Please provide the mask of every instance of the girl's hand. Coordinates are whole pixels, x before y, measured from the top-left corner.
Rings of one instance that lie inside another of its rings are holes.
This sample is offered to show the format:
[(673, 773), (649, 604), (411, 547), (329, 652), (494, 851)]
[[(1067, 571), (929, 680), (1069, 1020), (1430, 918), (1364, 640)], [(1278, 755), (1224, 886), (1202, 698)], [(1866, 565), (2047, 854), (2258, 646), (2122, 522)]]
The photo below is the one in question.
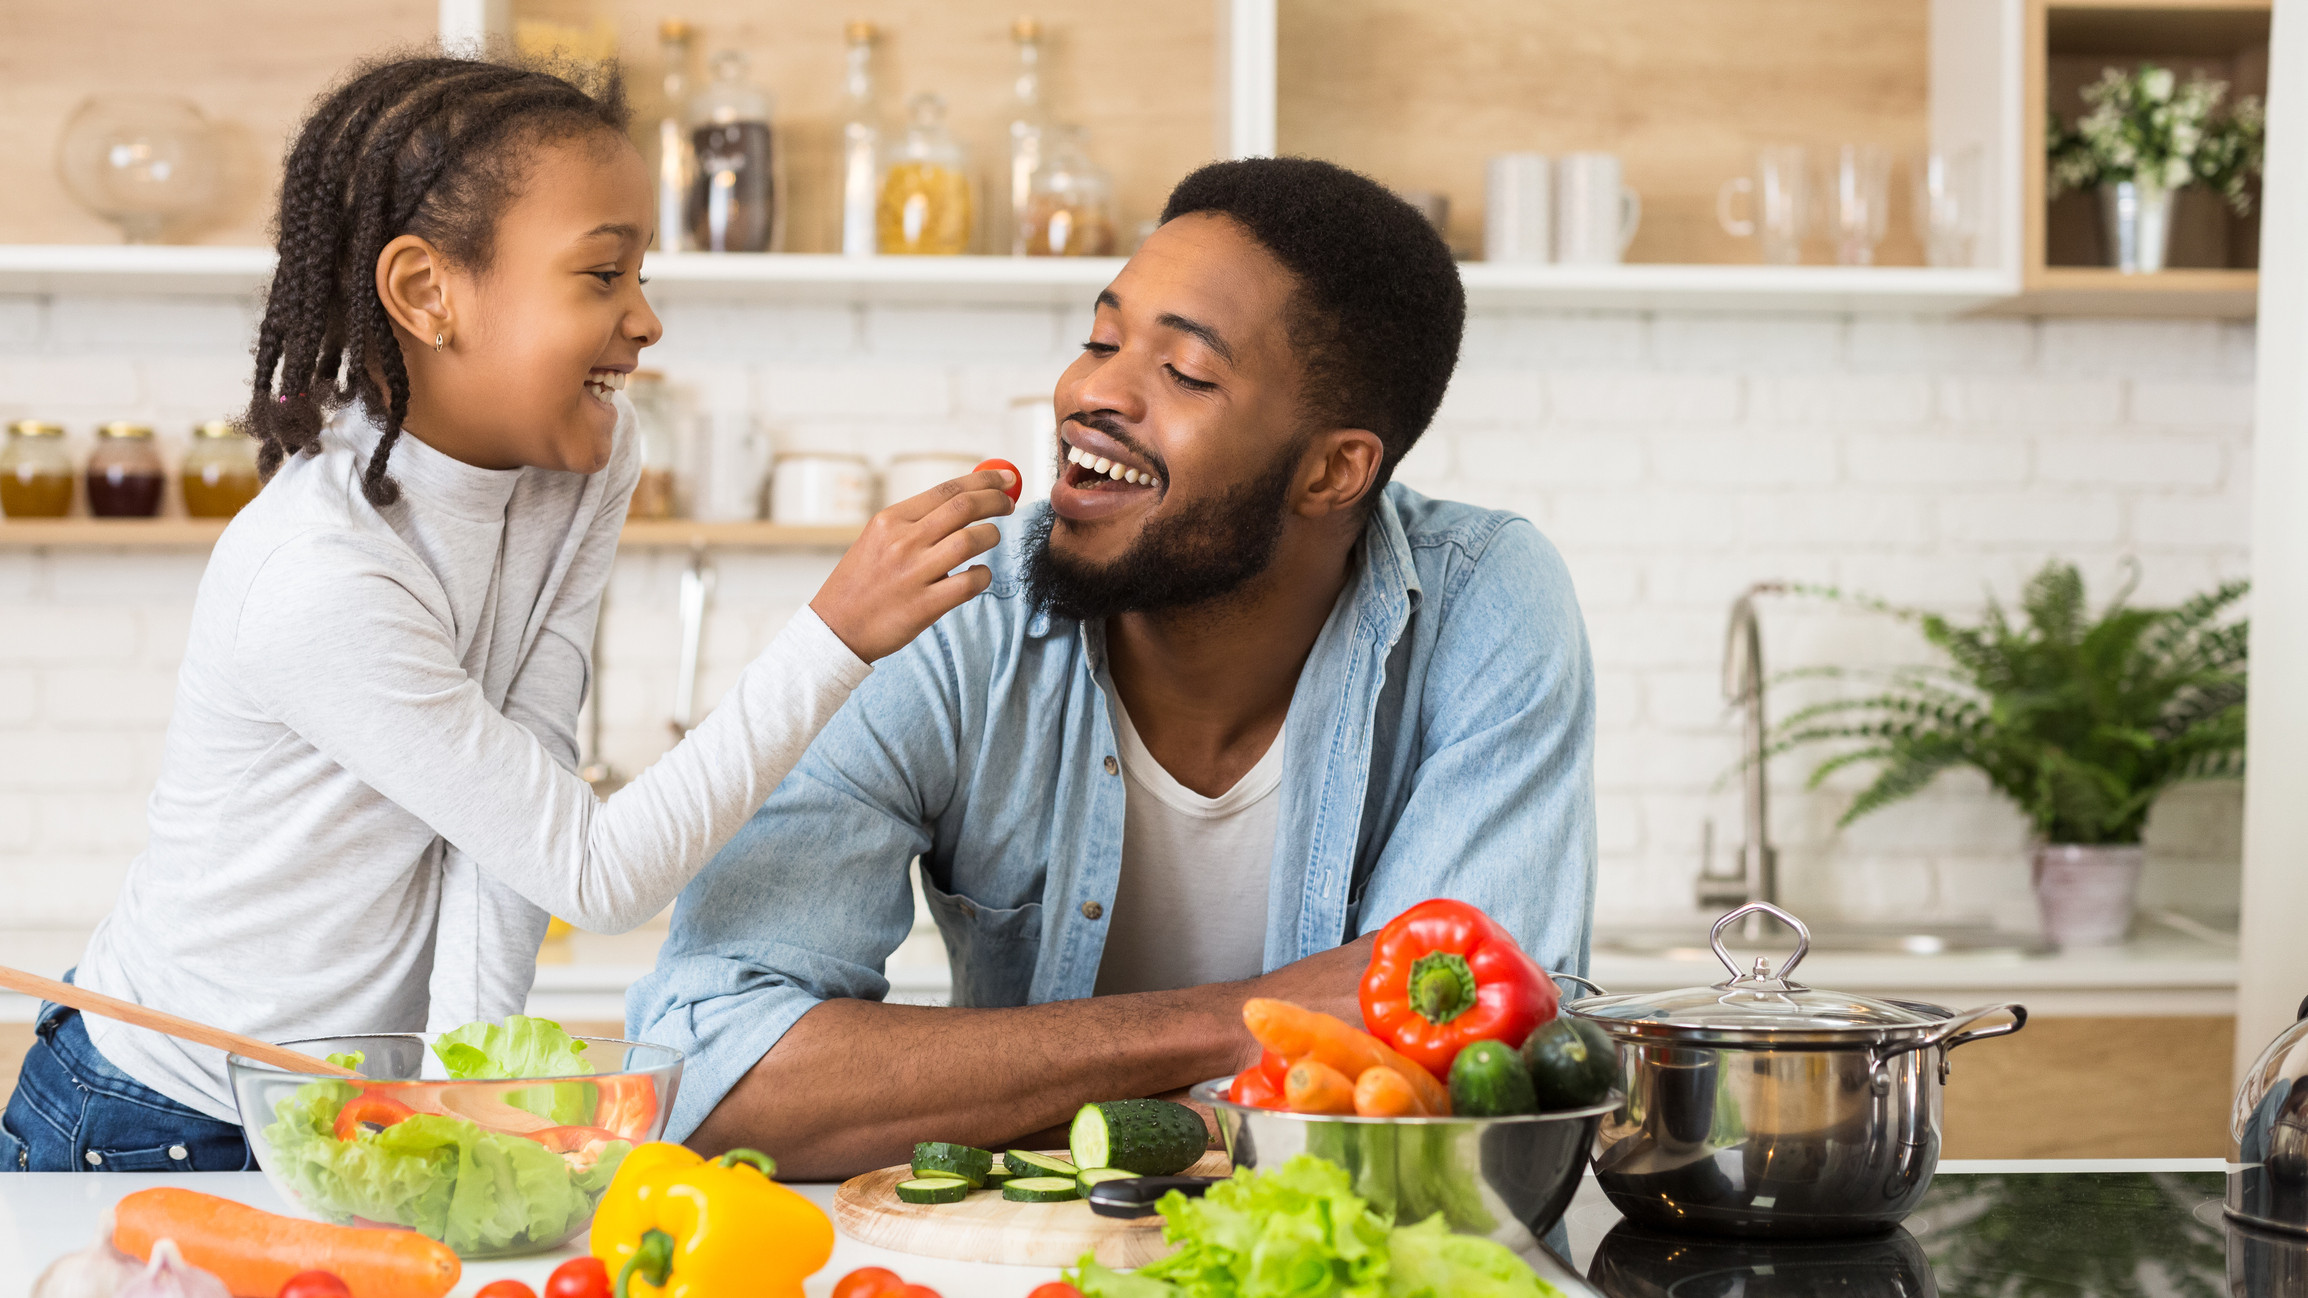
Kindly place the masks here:
[(999, 544), (999, 530), (982, 520), (1009, 514), (1015, 506), (1005, 491), (1017, 481), (1015, 473), (983, 470), (952, 480), (878, 512), (809, 605), (848, 647), (865, 661), (875, 661), (903, 647), (945, 613), (984, 591), (992, 580), (989, 568), (979, 564), (957, 573), (953, 569)]

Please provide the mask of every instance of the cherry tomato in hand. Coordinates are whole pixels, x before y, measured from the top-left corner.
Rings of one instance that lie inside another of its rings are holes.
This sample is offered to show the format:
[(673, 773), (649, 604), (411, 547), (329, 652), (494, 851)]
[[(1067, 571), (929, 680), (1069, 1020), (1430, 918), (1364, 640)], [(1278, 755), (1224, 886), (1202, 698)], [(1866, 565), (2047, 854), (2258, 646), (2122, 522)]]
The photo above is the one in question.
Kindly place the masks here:
[(1062, 1282), (1047, 1282), (1029, 1292), (1027, 1298), (1085, 1298), (1080, 1290), (1073, 1285)]
[(536, 1298), (535, 1291), (523, 1282), (513, 1279), (502, 1279), (490, 1283), (478, 1291), (474, 1298)]
[(554, 1270), (546, 1284), (543, 1298), (611, 1298), (612, 1290), (606, 1266), (598, 1257), (584, 1256), (566, 1261)]
[(905, 1287), (905, 1282), (896, 1273), (885, 1268), (869, 1266), (856, 1269), (842, 1277), (833, 1290), (832, 1298), (874, 1298)]
[(293, 1274), (283, 1285), (277, 1298), (352, 1298), (349, 1286), (335, 1274), (318, 1269)]
[(993, 458), (977, 464), (972, 471), (979, 472), (992, 470), (1007, 471), (1011, 476), (1011, 482), (1004, 490), (1006, 495), (1015, 503), (1020, 500), (1022, 492), (1022, 475), (1015, 465), (1005, 459)]

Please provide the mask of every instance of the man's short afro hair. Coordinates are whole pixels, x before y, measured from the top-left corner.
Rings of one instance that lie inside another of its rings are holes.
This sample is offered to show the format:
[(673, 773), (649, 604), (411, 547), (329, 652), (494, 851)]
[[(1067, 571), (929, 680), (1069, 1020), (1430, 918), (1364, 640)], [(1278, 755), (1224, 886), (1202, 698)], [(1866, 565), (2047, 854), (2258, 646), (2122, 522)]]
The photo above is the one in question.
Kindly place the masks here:
[(1214, 163), (1192, 172), (1171, 191), (1161, 222), (1204, 211), (1225, 215), (1238, 223), (1294, 275), (1299, 283), (1287, 322), (1292, 346), (1301, 358), (1311, 415), (1325, 428), (1365, 428), (1381, 438), (1386, 452), (1371, 498), (1431, 422), (1454, 370), (1464, 328), (1465, 294), (1448, 246), (1418, 211), (1374, 180), (1329, 162), (1300, 157), (1261, 157)]

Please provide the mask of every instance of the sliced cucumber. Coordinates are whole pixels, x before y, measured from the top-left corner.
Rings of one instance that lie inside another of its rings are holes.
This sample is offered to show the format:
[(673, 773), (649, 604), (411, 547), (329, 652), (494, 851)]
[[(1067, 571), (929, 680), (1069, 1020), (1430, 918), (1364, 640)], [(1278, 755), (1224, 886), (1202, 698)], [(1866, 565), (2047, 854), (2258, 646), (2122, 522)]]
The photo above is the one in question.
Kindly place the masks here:
[(1103, 1182), (1126, 1179), (1135, 1179), (1137, 1174), (1120, 1168), (1105, 1167), (1085, 1169), (1077, 1175), (1076, 1181), (1086, 1196), (1092, 1186)]
[(1069, 1131), (1070, 1151), (1078, 1168), (1117, 1167), (1141, 1176), (1167, 1176), (1179, 1173), (1200, 1159), (1208, 1145), (1208, 1130), (1199, 1114), (1186, 1106), (1163, 1100), (1134, 1099), (1087, 1104), (1078, 1112)]
[(1004, 1152), (1003, 1162), (1014, 1175), (1025, 1177), (1058, 1176), (1070, 1178), (1080, 1170), (1078, 1166), (1064, 1158), (1023, 1150), (1014, 1149)]
[(1081, 1190), (1071, 1177), (1050, 1176), (1013, 1178), (1002, 1187), (1002, 1195), (1006, 1201), (1034, 1203), (1062, 1202), (1081, 1198)]
[(1006, 1165), (996, 1163), (990, 1167), (985, 1177), (984, 1188), (998, 1189), (1006, 1182), (1015, 1178), (1018, 1174), (1009, 1169)]
[(941, 1142), (921, 1142), (914, 1147), (911, 1168), (916, 1177), (948, 1175), (967, 1181), (974, 1187), (982, 1187), (993, 1162), (993, 1155), (988, 1151), (964, 1145)]
[(899, 1182), (896, 1187), (897, 1198), (908, 1204), (949, 1204), (963, 1202), (973, 1189), (967, 1181), (949, 1177), (925, 1177)]

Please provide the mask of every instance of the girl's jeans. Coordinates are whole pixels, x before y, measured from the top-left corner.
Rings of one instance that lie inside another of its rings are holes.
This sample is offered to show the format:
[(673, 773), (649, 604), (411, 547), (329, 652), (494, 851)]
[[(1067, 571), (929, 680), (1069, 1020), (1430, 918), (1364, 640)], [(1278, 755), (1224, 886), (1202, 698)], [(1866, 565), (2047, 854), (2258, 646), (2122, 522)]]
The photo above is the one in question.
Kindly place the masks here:
[(95, 1050), (77, 1010), (43, 1003), (36, 1027), (36, 1041), (27, 1055), (13, 1095), (0, 1119), (0, 1172), (168, 1172), (252, 1170), (256, 1165), (241, 1128), (188, 1108), (126, 1076)]

